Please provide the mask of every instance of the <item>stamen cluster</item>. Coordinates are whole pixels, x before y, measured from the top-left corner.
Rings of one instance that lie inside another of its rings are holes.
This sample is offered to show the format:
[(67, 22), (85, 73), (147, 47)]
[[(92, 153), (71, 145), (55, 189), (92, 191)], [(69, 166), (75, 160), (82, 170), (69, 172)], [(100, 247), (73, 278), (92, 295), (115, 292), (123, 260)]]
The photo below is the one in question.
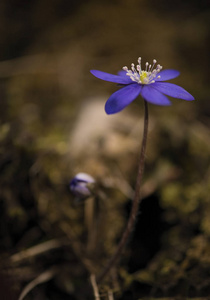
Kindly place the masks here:
[(126, 75), (130, 77), (132, 81), (136, 82), (140, 84), (149, 84), (154, 83), (156, 78), (160, 79), (160, 75), (157, 76), (157, 74), (161, 71), (162, 67), (162, 66), (158, 64), (155, 69), (154, 67), (157, 62), (154, 58), (152, 65), (147, 62), (146, 62), (145, 66), (145, 70), (142, 70), (141, 63), (141, 57), (138, 58), (138, 63), (135, 69), (135, 66), (132, 62), (131, 66), (131, 70), (129, 70), (127, 66), (123, 67), (123, 71), (124, 69), (126, 71)]

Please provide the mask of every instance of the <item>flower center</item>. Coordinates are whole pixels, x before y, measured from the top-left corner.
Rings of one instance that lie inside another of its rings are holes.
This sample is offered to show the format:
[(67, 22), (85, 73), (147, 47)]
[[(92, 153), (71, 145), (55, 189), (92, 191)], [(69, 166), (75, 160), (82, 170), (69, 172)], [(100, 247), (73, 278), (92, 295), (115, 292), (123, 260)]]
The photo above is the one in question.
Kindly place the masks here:
[(150, 84), (155, 82), (155, 79), (160, 78), (160, 75), (156, 75), (161, 71), (162, 68), (163, 67), (158, 64), (155, 69), (155, 65), (157, 61), (154, 58), (153, 63), (153, 65), (152, 65), (147, 62), (146, 62), (145, 66), (145, 70), (142, 70), (141, 63), (141, 57), (138, 58), (138, 63), (135, 69), (135, 66), (132, 62), (131, 66), (131, 70), (128, 69), (127, 66), (123, 67), (123, 71), (124, 69), (126, 71), (126, 75), (130, 77), (132, 81), (134, 81), (140, 84)]
[(140, 78), (140, 80), (141, 82), (146, 84), (148, 76), (148, 72), (144, 71), (141, 71)]

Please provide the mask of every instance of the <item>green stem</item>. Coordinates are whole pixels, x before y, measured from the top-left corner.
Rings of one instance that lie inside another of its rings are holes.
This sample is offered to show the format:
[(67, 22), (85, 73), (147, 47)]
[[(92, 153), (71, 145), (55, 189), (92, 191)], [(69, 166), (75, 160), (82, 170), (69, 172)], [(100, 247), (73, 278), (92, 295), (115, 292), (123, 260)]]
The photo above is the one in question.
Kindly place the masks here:
[(121, 239), (115, 252), (108, 262), (105, 267), (102, 271), (97, 278), (97, 282), (98, 284), (103, 281), (105, 277), (110, 271), (116, 263), (120, 256), (124, 247), (127, 242), (132, 231), (135, 223), (139, 208), (140, 200), (140, 188), (141, 186), (144, 169), (145, 156), (147, 139), (148, 129), (148, 124), (149, 120), (148, 113), (148, 106), (146, 101), (144, 100), (145, 113), (144, 116), (144, 126), (142, 143), (139, 161), (139, 164), (137, 176), (134, 197), (132, 207), (129, 218), (127, 224), (127, 225), (122, 235)]

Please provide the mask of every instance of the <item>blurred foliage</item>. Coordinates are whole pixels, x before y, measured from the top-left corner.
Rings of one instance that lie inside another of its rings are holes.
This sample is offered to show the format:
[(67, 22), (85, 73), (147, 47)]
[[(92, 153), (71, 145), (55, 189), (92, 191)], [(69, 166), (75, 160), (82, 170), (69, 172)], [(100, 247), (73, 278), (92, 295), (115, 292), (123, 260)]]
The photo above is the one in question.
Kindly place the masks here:
[[(167, 108), (150, 106), (150, 127), (141, 210), (133, 235), (119, 264), (100, 287), (101, 299), (108, 299), (108, 293), (112, 291), (115, 299), (151, 299), (158, 297), (162, 299), (204, 299), (210, 295), (210, 219), (210, 192), (210, 111), (208, 75), (209, 37), (209, 7), (206, 1), (169, 1), (161, 0), (149, 2), (144, 0), (88, 1), (45, 1), (1, 1), (0, 20), (1, 43), (0, 58), (0, 103), (1, 107), (0, 140), (0, 256), (2, 268), (0, 290), (7, 300), (16, 298), (30, 282), (32, 287), (24, 299), (93, 299), (88, 282), (91, 273), (98, 274), (116, 247), (127, 220), (130, 209), (141, 137), (143, 114), (141, 101), (136, 101), (120, 115), (105, 116), (103, 105), (109, 94), (116, 89), (113, 85), (98, 81), (89, 74), (89, 69), (97, 68), (111, 73), (116, 72), (121, 66), (128, 65), (141, 55), (146, 60), (157, 59), (163, 67), (180, 69), (182, 75), (175, 81), (195, 95), (196, 101), (189, 103), (173, 99), (173, 105)], [(90, 199), (83, 203), (75, 203), (68, 187), (69, 180), (79, 171), (90, 173), (99, 181), (100, 199)], [(13, 289), (15, 296), (9, 294)]]

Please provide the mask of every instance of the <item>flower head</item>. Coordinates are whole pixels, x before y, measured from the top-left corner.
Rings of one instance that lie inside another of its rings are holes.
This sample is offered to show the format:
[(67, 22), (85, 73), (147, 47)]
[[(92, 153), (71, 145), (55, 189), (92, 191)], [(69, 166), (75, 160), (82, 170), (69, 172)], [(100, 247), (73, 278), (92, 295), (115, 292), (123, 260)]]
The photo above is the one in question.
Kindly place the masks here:
[(92, 195), (92, 187), (95, 183), (95, 181), (93, 177), (88, 174), (84, 173), (78, 173), (70, 182), (69, 186), (72, 193), (76, 196), (78, 200), (84, 200)]
[(142, 70), (141, 63), (141, 59), (139, 56), (138, 60), (138, 64), (135, 66), (132, 62), (130, 71), (126, 66), (116, 75), (96, 70), (89, 71), (96, 77), (103, 80), (113, 82), (123, 86), (121, 89), (112, 94), (105, 104), (105, 110), (107, 114), (113, 114), (118, 112), (122, 110), (140, 95), (148, 102), (158, 105), (166, 106), (172, 104), (169, 100), (165, 95), (190, 101), (195, 99), (193, 96), (180, 86), (170, 83), (163, 81), (169, 80), (175, 78), (179, 75), (179, 71), (171, 69), (163, 70), (162, 72), (162, 67), (158, 64), (156, 65), (157, 61), (154, 59), (152, 65), (146, 62), (145, 66), (145, 70)]

